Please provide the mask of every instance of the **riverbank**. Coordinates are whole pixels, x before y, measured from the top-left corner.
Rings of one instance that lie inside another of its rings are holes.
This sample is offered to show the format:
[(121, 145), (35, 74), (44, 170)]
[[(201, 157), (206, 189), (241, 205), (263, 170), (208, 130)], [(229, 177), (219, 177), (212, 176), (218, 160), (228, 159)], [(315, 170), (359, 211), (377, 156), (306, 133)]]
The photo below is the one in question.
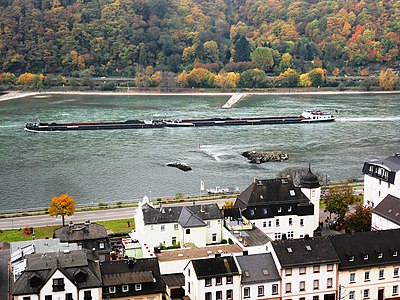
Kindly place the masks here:
[[(12, 100), (13, 99), (29, 97), (45, 97), (48, 95), (62, 94), (60, 95), (99, 95), (122, 96), (132, 95), (133, 96), (164, 96), (162, 95), (174, 96), (232, 96), (239, 93), (237, 92), (209, 91), (199, 90), (176, 92), (146, 91), (139, 91), (131, 90), (122, 92), (118, 91), (117, 92), (95, 91), (52, 91), (47, 91), (34, 92), (24, 91), (12, 91), (0, 96), (0, 101)], [(354, 90), (338, 91), (308, 88), (306, 89), (287, 89), (268, 91), (258, 91), (240, 92), (241, 95), (245, 95), (242, 99), (249, 95), (337, 95), (341, 94), (345, 95), (356, 94), (399, 94), (400, 90), (390, 91), (362, 91)]]

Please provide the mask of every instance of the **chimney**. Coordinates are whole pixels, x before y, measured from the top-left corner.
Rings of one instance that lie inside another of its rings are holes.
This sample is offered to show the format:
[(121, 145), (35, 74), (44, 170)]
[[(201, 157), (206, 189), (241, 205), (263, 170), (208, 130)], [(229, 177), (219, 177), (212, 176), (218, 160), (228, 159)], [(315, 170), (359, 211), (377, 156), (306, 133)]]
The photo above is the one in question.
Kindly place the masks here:
[(217, 258), (221, 257), (221, 253), (215, 253), (215, 258)]
[(128, 267), (129, 269), (133, 269), (135, 262), (135, 260), (133, 259), (128, 259)]
[(248, 254), (248, 250), (244, 250), (243, 252), (243, 256), (247, 256)]

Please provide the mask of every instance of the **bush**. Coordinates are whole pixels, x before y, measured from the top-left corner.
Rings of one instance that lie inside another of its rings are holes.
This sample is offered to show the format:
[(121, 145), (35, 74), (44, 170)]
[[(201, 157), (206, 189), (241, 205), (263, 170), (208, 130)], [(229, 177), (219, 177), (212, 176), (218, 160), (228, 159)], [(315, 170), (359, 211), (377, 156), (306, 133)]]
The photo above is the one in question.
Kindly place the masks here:
[(103, 91), (114, 91), (116, 90), (116, 86), (115, 83), (111, 82), (107, 83), (106, 83), (100, 86), (100, 89)]

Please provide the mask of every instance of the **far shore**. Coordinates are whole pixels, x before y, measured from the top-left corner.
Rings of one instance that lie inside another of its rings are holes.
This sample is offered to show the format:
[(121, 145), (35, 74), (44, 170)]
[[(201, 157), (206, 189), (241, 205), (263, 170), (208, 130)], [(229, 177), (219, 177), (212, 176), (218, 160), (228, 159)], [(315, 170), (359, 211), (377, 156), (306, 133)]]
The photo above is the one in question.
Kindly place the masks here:
[(4, 101), (13, 99), (29, 97), (38, 97), (57, 94), (74, 95), (99, 95), (122, 96), (180, 96), (231, 96), (236, 94), (253, 95), (336, 95), (341, 94), (345, 95), (352, 94), (399, 94), (400, 90), (388, 91), (356, 91), (352, 90), (342, 91), (310, 90), (306, 91), (285, 89), (281, 91), (249, 92), (248, 91), (222, 92), (197, 91), (171, 92), (145, 91), (136, 91), (114, 92), (92, 91), (40, 91), (35, 92), (27, 91), (14, 91), (6, 92), (6, 94), (0, 96), (0, 101)]

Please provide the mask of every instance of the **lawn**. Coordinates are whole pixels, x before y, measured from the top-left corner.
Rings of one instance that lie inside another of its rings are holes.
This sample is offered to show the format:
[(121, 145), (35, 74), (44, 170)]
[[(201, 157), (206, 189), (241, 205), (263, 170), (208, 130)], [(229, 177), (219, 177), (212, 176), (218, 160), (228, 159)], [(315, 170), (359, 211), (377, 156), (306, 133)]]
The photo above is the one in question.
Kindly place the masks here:
[[(113, 220), (105, 221), (100, 221), (95, 223), (102, 225), (107, 229), (115, 233), (120, 232), (127, 232), (131, 230), (134, 226), (134, 221), (133, 217), (128, 219)], [(8, 230), (0, 231), (0, 242), (11, 242), (31, 240), (33, 235), (25, 233), (25, 229), (17, 229), (13, 230)], [(35, 235), (35, 239), (52, 238), (54, 230), (59, 228), (62, 226), (46, 226), (44, 227), (38, 227), (34, 229)], [(130, 226), (128, 228), (128, 221)]]

